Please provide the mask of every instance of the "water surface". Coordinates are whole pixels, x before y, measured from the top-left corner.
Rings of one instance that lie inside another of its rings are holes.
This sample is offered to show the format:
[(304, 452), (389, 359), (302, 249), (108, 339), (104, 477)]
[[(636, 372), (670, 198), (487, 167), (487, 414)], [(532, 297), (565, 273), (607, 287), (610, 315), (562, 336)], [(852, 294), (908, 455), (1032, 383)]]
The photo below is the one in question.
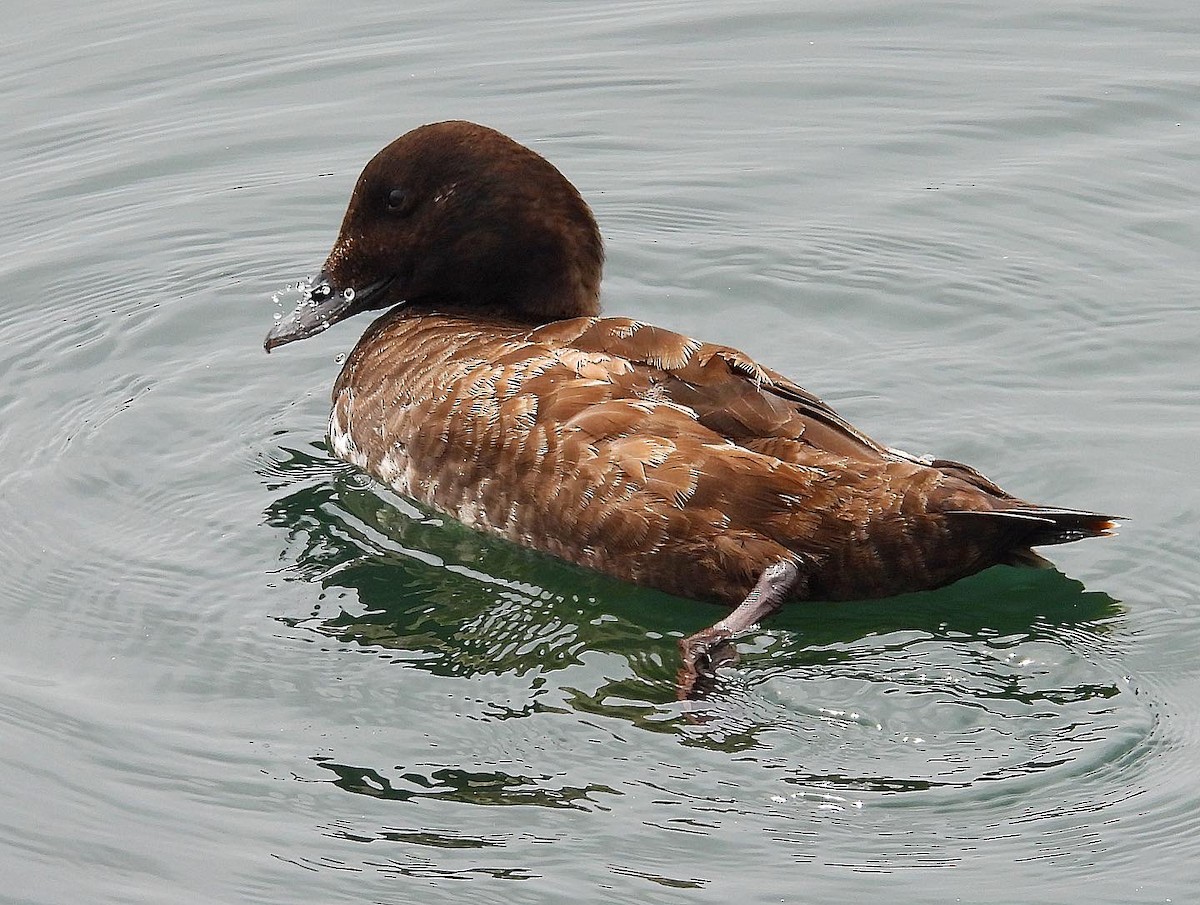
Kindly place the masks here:
[[(8, 103), (0, 182), (5, 304), (0, 311), (0, 615), (0, 876), (13, 903), (744, 901), (1184, 902), (1200, 878), (1200, 669), (1200, 571), (1196, 566), (1200, 205), (1200, 21), (1189, 4), (731, 4), (644, 2), (368, 5), (67, 3), (8, 9), (0, 78)], [(696, 719), (674, 701), (675, 638), (712, 622), (713, 607), (623, 585), (480, 536), (404, 502), (329, 457), (323, 438), (333, 377), (365, 321), (263, 356), (274, 292), (321, 264), (360, 166), (388, 140), (422, 122), (459, 117), (491, 124), (549, 156), (593, 203), (608, 245), (605, 307), (743, 349), (804, 383), (881, 441), (971, 462), (1021, 496), (1130, 515), (1121, 537), (1054, 550), (1058, 571), (994, 570), (938, 592), (869, 603), (795, 607), (755, 632)]]

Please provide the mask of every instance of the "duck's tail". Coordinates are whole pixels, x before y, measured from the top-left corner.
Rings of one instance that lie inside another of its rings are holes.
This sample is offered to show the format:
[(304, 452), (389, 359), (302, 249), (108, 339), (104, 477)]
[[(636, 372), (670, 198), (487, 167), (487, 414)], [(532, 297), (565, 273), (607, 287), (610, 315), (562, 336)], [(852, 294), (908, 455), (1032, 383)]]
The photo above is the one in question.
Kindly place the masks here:
[(1122, 518), (1088, 511), (1038, 506), (1020, 506), (987, 510), (951, 510), (948, 515), (1007, 521), (1021, 539), (1020, 543), (1026, 547), (1053, 545), (1067, 543), (1090, 537), (1113, 535)]

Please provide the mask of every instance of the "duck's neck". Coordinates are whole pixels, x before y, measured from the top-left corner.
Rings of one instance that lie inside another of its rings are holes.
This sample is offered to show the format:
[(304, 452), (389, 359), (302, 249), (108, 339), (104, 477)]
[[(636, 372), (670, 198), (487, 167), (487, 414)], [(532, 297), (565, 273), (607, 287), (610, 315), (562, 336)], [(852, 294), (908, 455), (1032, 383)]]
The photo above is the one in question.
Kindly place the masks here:
[(508, 311), (509, 316), (522, 322), (541, 323), (576, 317), (598, 315), (601, 307), (599, 297), (604, 255), (602, 239), (595, 221), (588, 207), (579, 198), (579, 206), (566, 217), (560, 217), (553, 241), (529, 247), (520, 268), (521, 279), (513, 283), (505, 297), (498, 300)]

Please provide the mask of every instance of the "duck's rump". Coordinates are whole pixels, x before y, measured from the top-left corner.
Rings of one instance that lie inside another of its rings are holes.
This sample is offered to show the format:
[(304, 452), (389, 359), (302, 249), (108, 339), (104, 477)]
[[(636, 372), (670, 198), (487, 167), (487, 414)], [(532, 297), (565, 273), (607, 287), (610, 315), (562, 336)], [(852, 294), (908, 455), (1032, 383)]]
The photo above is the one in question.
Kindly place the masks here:
[(936, 587), (1013, 556), (1041, 538), (1104, 532), (1101, 515), (1030, 507), (958, 463), (926, 464), (888, 450), (854, 429), (817, 398), (737, 352), (622, 318), (577, 318), (537, 328), (400, 309), (378, 319), (354, 348), (335, 387), (329, 437), (335, 452), (401, 493), (470, 525), (623, 579), (691, 597), (741, 601), (766, 565), (785, 557), (798, 563), (803, 578), (797, 596), (824, 599), (866, 598)]

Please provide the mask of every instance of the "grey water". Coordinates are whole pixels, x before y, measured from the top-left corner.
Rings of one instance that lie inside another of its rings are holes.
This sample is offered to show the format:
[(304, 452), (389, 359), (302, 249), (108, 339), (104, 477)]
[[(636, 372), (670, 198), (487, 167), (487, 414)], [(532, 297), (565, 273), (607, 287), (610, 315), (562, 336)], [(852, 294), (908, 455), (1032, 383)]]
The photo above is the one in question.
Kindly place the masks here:
[[(0, 692), (0, 901), (15, 903), (803, 902), (1188, 903), (1200, 886), (1200, 589), (1196, 447), (1200, 431), (1200, 16), (1191, 2), (691, 2), (147, 3), (4, 4), (0, 85), (6, 127), (0, 143)], [(324, 443), (329, 387), (366, 320), (264, 356), (274, 294), (321, 265), (360, 167), (384, 144), (416, 124), (466, 118), (501, 129), (551, 159), (592, 202), (607, 243), (605, 309), (739, 347), (818, 393), (871, 435), (902, 448), (968, 461), (1023, 497), (1129, 516), (1120, 536), (1052, 550), (1057, 570), (996, 569), (937, 592), (875, 602), (795, 606), (748, 637), (696, 720), (674, 700), (675, 639), (714, 621), (713, 606), (633, 588), (503, 544), (420, 510), (331, 458)]]

